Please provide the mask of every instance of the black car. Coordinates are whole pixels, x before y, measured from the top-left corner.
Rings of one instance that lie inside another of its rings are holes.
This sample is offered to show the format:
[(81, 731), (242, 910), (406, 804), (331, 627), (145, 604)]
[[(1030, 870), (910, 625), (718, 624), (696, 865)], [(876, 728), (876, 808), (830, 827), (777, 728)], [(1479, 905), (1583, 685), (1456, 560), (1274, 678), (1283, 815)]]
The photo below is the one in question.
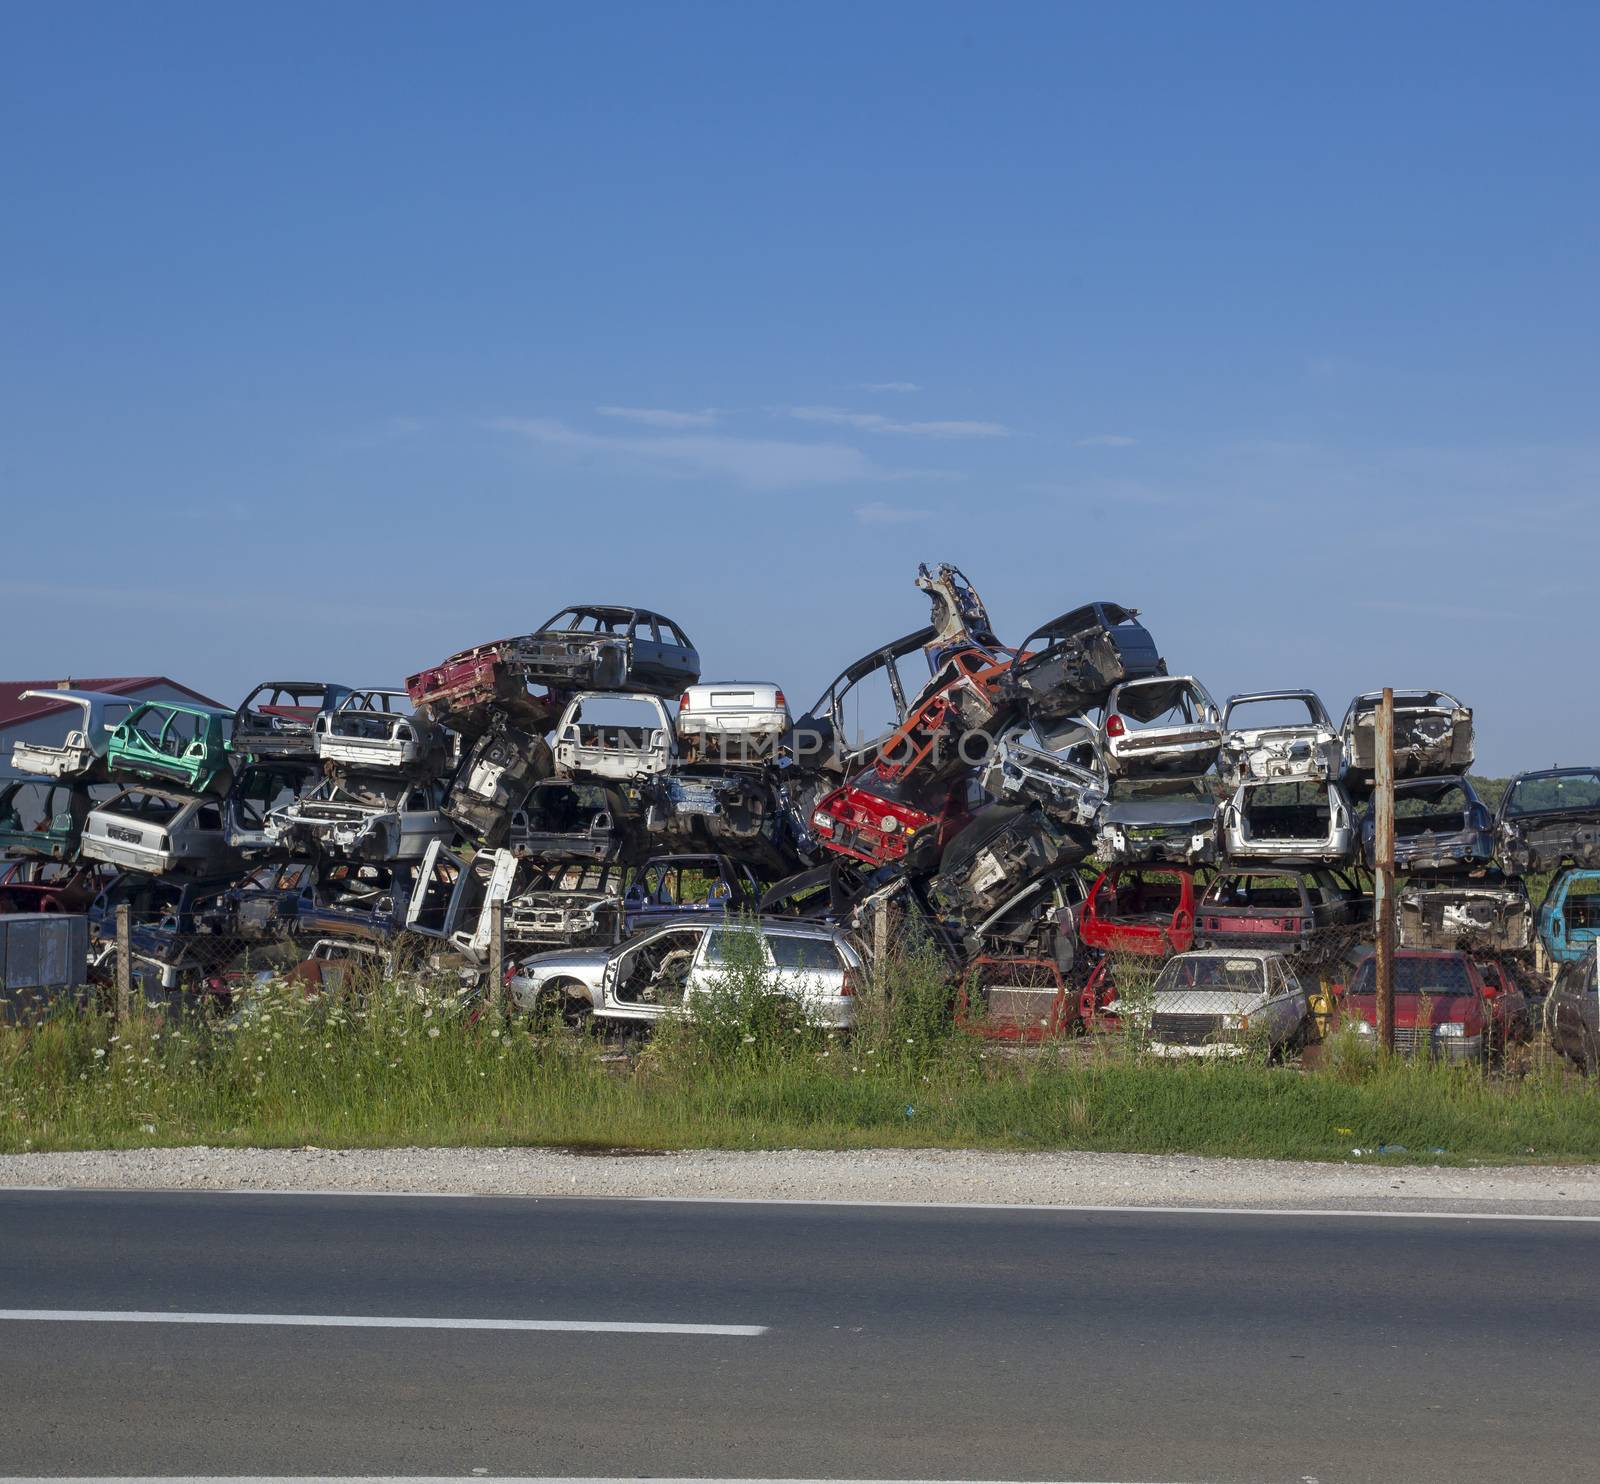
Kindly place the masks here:
[[(1327, 870), (1289, 871), (1281, 869), (1255, 867), (1222, 870), (1209, 881), (1196, 907), (1195, 946), (1205, 948), (1252, 948), (1299, 953), (1313, 947), (1318, 935), (1337, 929), (1355, 928), (1372, 920), (1372, 901), (1349, 875)], [(1346, 946), (1327, 939), (1332, 952)]]
[(1107, 602), (1093, 602), (1067, 612), (1042, 626), (1025, 639), (1009, 672), (1010, 684), (1022, 696), (1032, 720), (1053, 720), (1075, 716), (1104, 704), (1112, 689), (1123, 682), (1167, 673), (1151, 633), (1138, 621), (1138, 610)]
[(700, 679), (699, 655), (683, 630), (667, 617), (641, 608), (613, 605), (576, 605), (559, 611), (534, 632), (507, 645), (505, 658), (529, 680), (569, 690), (629, 690), (672, 696)]
[(1496, 822), (1500, 855), (1505, 869), (1519, 873), (1551, 871), (1566, 865), (1585, 867), (1600, 866), (1600, 771), (1592, 768), (1561, 768), (1519, 774), (1508, 786), (1502, 798)]

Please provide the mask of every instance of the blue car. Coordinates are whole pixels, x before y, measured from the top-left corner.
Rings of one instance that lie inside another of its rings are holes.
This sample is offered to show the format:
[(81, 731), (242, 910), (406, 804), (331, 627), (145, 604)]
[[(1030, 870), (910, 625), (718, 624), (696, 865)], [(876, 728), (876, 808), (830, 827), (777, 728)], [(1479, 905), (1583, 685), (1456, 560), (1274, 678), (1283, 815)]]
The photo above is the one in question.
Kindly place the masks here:
[(1537, 931), (1545, 952), (1554, 964), (1581, 963), (1600, 936), (1600, 869), (1568, 869), (1554, 879), (1539, 910)]

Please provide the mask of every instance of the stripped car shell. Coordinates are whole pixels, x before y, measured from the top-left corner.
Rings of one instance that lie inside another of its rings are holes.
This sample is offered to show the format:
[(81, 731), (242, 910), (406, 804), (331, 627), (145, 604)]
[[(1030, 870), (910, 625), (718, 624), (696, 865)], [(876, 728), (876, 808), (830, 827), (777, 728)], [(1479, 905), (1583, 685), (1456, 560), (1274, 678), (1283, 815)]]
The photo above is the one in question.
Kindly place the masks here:
[(673, 621), (649, 610), (617, 605), (575, 605), (559, 612), (533, 633), (505, 644), (505, 658), (529, 680), (568, 690), (653, 692), (662, 695), (671, 695), (699, 680), (699, 657), (692, 643)]
[(669, 772), (678, 758), (673, 720), (660, 697), (651, 693), (583, 691), (573, 696), (558, 722), (555, 733), (554, 760), (557, 771), (564, 777), (633, 782)]
[(1194, 946), (1196, 897), (1194, 871), (1181, 867), (1112, 867), (1094, 881), (1078, 917), (1078, 933), (1085, 946), (1104, 952), (1163, 957), (1188, 950)]
[(1108, 779), (1097, 767), (1080, 764), (1072, 759), (1081, 749), (1064, 752), (1037, 747), (1015, 734), (1003, 738), (994, 748), (980, 778), (985, 790), (1002, 803), (1036, 802), (1064, 825), (1092, 830), (1097, 827), (1108, 796)]
[(90, 811), (84, 824), (80, 849), (85, 858), (104, 861), (128, 870), (153, 875), (181, 872), (187, 874), (219, 874), (240, 868), (244, 859), (226, 840), (221, 801), (145, 786), (126, 790)]
[(491, 949), (494, 904), (507, 901), (518, 866), (517, 858), (507, 850), (482, 851), (469, 856), (436, 840), (429, 845), (421, 861), (406, 911), (406, 931), (440, 941), (468, 965), (479, 969), (487, 963)]
[(37, 777), (86, 783), (104, 780), (107, 776), (107, 754), (111, 732), (139, 704), (128, 697), (101, 692), (67, 689), (31, 689), (20, 692), (19, 700), (35, 699), (69, 707), (77, 714), (64, 718), (65, 728), (59, 743), (18, 740), (12, 749), (12, 766), (17, 772)]
[(581, 947), (613, 943), (621, 937), (627, 868), (617, 863), (583, 862), (531, 863), (516, 880), (504, 906), (503, 929), (506, 944), (519, 948)]
[(1141, 791), (1137, 786), (1117, 785), (1101, 811), (1094, 846), (1095, 857), (1103, 864), (1173, 863), (1192, 866), (1213, 861), (1218, 851), (1217, 802), (1203, 780), (1181, 794)]
[(1053, 962), (1062, 975), (1070, 975), (1084, 962), (1077, 930), (1077, 915), (1087, 895), (1087, 885), (1075, 866), (1057, 866), (1031, 879), (981, 917), (964, 923), (964, 942), (969, 957), (984, 955)]
[(50, 778), (24, 778), (0, 783), (0, 853), (65, 862), (77, 859), (84, 826), (94, 806), (116, 792), (103, 784), (94, 785)]
[(268, 814), (266, 832), (273, 844), (293, 850), (309, 850), (377, 863), (421, 860), (432, 843), (453, 840), (457, 828), (441, 808), (441, 790), (437, 783), (390, 782), (355, 785), (352, 781), (326, 780), (310, 793)]
[(1534, 913), (1526, 886), (1519, 878), (1507, 879), (1496, 873), (1483, 879), (1453, 880), (1408, 879), (1398, 893), (1397, 929), (1399, 945), (1406, 948), (1464, 950), (1482, 953), (1508, 953), (1527, 949), (1534, 939)]
[(1303, 778), (1292, 781), (1242, 783), (1220, 807), (1220, 822), (1226, 856), (1238, 860), (1312, 861), (1338, 865), (1353, 857), (1357, 834), (1357, 817), (1353, 803), (1340, 783)]
[[(909, 698), (920, 694), (923, 682), (916, 678), (917, 665), (908, 676), (902, 663), (934, 641), (936, 630), (929, 625), (867, 653), (844, 670), (795, 725), (793, 751), (795, 763), (808, 772), (822, 771), (839, 777), (857, 770), (864, 762), (876, 760), (880, 745), (897, 731), (909, 710)], [(863, 708), (877, 707), (877, 714), (862, 715)]]
[(1258, 948), (1303, 954), (1315, 952), (1320, 935), (1361, 927), (1372, 920), (1372, 902), (1348, 876), (1324, 870), (1287, 870), (1258, 867), (1221, 871), (1207, 883), (1196, 910), (1195, 945), (1204, 948)]
[(762, 893), (759, 883), (749, 867), (725, 854), (676, 853), (652, 856), (632, 872), (624, 897), (625, 931), (632, 933), (661, 920), (701, 916), (721, 918), (731, 913), (754, 912)]
[[(1393, 735), (1394, 777), (1402, 779), (1466, 773), (1474, 758), (1474, 739), (1472, 711), (1446, 692), (1413, 688), (1393, 691)], [(1376, 768), (1376, 719), (1383, 692), (1368, 692), (1353, 698), (1340, 728), (1346, 768), (1352, 790), (1364, 792), (1372, 786)]]
[(313, 725), (314, 749), (319, 760), (348, 768), (386, 770), (431, 774), (441, 766), (448, 752), (444, 731), (426, 715), (414, 714), (406, 691), (370, 690), (355, 690), (334, 712), (319, 714)]
[(818, 801), (811, 818), (811, 830), (821, 848), (877, 866), (904, 862), (907, 870), (931, 870), (953, 837), (971, 821), (973, 810), (985, 801), (981, 786), (968, 777), (949, 782), (912, 779), (889, 783), (879, 777), (876, 767), (869, 767), (852, 782), (842, 785)]
[(1100, 727), (1102, 753), (1108, 773), (1114, 777), (1202, 776), (1216, 763), (1223, 737), (1220, 711), (1204, 687), (1192, 676), (1142, 678), (1115, 686), (1108, 697)]
[(1600, 867), (1600, 771), (1592, 768), (1560, 768), (1519, 774), (1510, 782), (1501, 800), (1496, 821), (1498, 854), (1506, 869), (1518, 872), (1543, 872), (1567, 866)]
[(256, 687), (234, 712), (233, 751), (256, 758), (311, 758), (315, 756), (314, 725), (318, 716), (333, 711), (351, 694), (349, 686), (319, 681), (267, 681)]
[(640, 808), (637, 799), (618, 787), (604, 784), (551, 778), (535, 784), (521, 809), (513, 816), (507, 843), (514, 852), (523, 858), (604, 862), (625, 859), (635, 848), (639, 832), (634, 826)]
[(1600, 937), (1600, 869), (1568, 869), (1553, 880), (1538, 911), (1537, 928), (1540, 945), (1549, 962), (1557, 966), (1582, 960)]
[(1113, 688), (1124, 682), (1164, 674), (1166, 667), (1148, 630), (1138, 622), (1139, 610), (1104, 601), (1083, 605), (1050, 621), (1025, 638), (1007, 681), (1024, 702), (1033, 720), (1068, 718), (1104, 706)]
[(236, 714), (222, 709), (198, 704), (157, 701), (141, 702), (112, 731), (106, 752), (111, 776), (128, 775), (139, 779), (177, 784), (194, 793), (225, 792), (231, 783), (231, 740)]
[[(1496, 842), (1493, 820), (1466, 777), (1448, 776), (1407, 780), (1394, 785), (1394, 866), (1401, 871), (1418, 873), (1461, 870), (1488, 865), (1494, 857)], [(1362, 853), (1369, 868), (1376, 864), (1376, 809), (1369, 805), (1361, 820)]]
[(932, 635), (924, 646), (930, 671), (936, 673), (952, 655), (964, 649), (977, 648), (997, 654), (1000, 646), (980, 596), (959, 568), (950, 563), (942, 562), (931, 570), (926, 563), (919, 564), (914, 582), (917, 588), (927, 594), (932, 606)]
[(317, 785), (321, 775), (313, 762), (295, 757), (280, 757), (248, 762), (238, 769), (223, 803), (224, 828), (229, 845), (249, 855), (276, 850), (278, 842), (267, 825), (271, 812), (285, 808)]
[(543, 737), (497, 718), (474, 744), (450, 785), (442, 807), (445, 814), (489, 848), (503, 844), (514, 827), (516, 812), (525, 805), (532, 790), (555, 770), (552, 751)]
[(1222, 717), (1223, 736), (1219, 768), (1225, 785), (1235, 789), (1248, 782), (1308, 779), (1336, 782), (1344, 771), (1344, 745), (1319, 697), (1309, 689), (1236, 694), (1227, 700)]

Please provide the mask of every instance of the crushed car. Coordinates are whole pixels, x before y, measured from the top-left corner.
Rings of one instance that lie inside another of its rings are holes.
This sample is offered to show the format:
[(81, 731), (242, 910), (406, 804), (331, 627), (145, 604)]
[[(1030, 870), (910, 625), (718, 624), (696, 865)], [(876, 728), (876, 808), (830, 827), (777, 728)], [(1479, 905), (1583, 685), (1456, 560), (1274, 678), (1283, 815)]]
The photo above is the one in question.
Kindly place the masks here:
[[(1472, 711), (1446, 692), (1412, 688), (1393, 691), (1393, 725), (1394, 777), (1401, 779), (1465, 773), (1474, 759), (1474, 737)], [(1351, 789), (1360, 793), (1372, 788), (1376, 771), (1376, 724), (1382, 691), (1365, 693), (1352, 699), (1341, 726), (1346, 772)]]
[(1063, 824), (1091, 831), (1097, 828), (1108, 797), (1108, 780), (1098, 766), (1092, 742), (1062, 750), (1040, 747), (1027, 735), (1012, 733), (1000, 739), (992, 750), (980, 778), (983, 788), (1000, 803), (1035, 802)]
[(367, 689), (351, 692), (335, 711), (318, 714), (313, 725), (314, 754), (325, 763), (356, 770), (400, 771), (427, 776), (439, 770), (449, 753), (444, 731), (428, 717), (412, 713), (410, 699), (404, 691)]
[(79, 855), (84, 826), (95, 804), (115, 792), (104, 785), (89, 785), (49, 778), (24, 778), (0, 783), (0, 853), (69, 862)]
[(1307, 779), (1337, 782), (1344, 770), (1344, 743), (1317, 694), (1308, 690), (1279, 691), (1236, 694), (1226, 701), (1222, 718), (1223, 735), (1219, 769), (1225, 786), (1234, 790), (1247, 783)]
[(503, 908), (503, 938), (508, 947), (523, 949), (552, 949), (558, 947), (584, 947), (614, 943), (620, 939), (628, 868), (616, 862), (584, 861), (530, 862), (514, 883)]
[(444, 813), (486, 848), (497, 848), (514, 829), (517, 815), (541, 780), (548, 778), (554, 770), (553, 753), (543, 737), (496, 718), (476, 741), (452, 780), (441, 807)]
[(935, 899), (949, 912), (962, 917), (986, 917), (1015, 896), (1022, 887), (1055, 866), (1076, 863), (1086, 854), (1085, 846), (1036, 805), (995, 804), (984, 807), (945, 847), (930, 886)]
[(1506, 869), (1520, 874), (1558, 870), (1565, 865), (1588, 867), (1600, 866), (1600, 771), (1592, 768), (1559, 768), (1519, 774), (1511, 781), (1502, 797), (1496, 820), (1498, 855)]
[(900, 728), (909, 709), (909, 699), (918, 696), (925, 682), (917, 677), (917, 668), (902, 664), (934, 640), (936, 630), (929, 625), (873, 650), (847, 667), (794, 725), (793, 755), (796, 765), (810, 772), (823, 772), (839, 777), (858, 771), (862, 764), (877, 761), (879, 748)]
[(912, 778), (886, 783), (873, 766), (819, 800), (812, 813), (811, 830), (820, 848), (854, 858), (874, 867), (902, 863), (910, 871), (932, 870), (947, 845), (971, 821), (975, 809), (987, 801), (981, 786), (971, 776), (949, 781)]
[(507, 839), (507, 846), (522, 858), (606, 862), (626, 859), (638, 848), (640, 832), (637, 828), (640, 802), (619, 787), (598, 782), (550, 779), (534, 784), (521, 809), (514, 814)]
[(1372, 901), (1351, 878), (1325, 870), (1285, 871), (1268, 868), (1224, 868), (1207, 883), (1196, 910), (1195, 945), (1204, 948), (1262, 948), (1277, 952), (1304, 954), (1313, 952), (1319, 936), (1362, 927), (1371, 920)]
[(625, 929), (631, 933), (658, 921), (703, 915), (720, 918), (731, 913), (754, 912), (763, 890), (750, 868), (724, 854), (677, 853), (652, 856), (633, 871), (624, 896)]
[(267, 814), (266, 833), (272, 844), (289, 850), (338, 855), (376, 863), (420, 860), (431, 844), (453, 840), (457, 827), (442, 810), (442, 790), (437, 782), (419, 783), (400, 779), (383, 781), (326, 779), (312, 791)]
[(669, 772), (678, 758), (674, 723), (660, 697), (647, 693), (583, 691), (573, 696), (556, 725), (553, 753), (556, 771), (563, 777), (596, 779), (633, 783)]
[(1091, 886), (1078, 918), (1078, 935), (1085, 946), (1101, 952), (1163, 957), (1191, 949), (1194, 945), (1196, 905), (1196, 878), (1194, 870), (1178, 867), (1114, 867), (1102, 873)]

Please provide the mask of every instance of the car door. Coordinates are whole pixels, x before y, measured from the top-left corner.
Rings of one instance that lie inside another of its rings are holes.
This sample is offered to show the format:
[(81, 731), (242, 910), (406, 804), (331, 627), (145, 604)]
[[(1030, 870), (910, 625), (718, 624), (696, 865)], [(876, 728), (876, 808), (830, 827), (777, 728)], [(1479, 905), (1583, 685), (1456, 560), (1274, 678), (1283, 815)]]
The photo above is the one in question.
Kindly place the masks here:
[(1268, 964), (1269, 1007), (1272, 1045), (1281, 1046), (1292, 1041), (1309, 1014), (1310, 1009), (1308, 996), (1292, 971), (1282, 961), (1272, 960)]
[(681, 1004), (708, 929), (698, 925), (677, 925), (646, 934), (616, 954), (606, 968), (603, 983), (603, 1007), (631, 1018), (657, 1018)]

